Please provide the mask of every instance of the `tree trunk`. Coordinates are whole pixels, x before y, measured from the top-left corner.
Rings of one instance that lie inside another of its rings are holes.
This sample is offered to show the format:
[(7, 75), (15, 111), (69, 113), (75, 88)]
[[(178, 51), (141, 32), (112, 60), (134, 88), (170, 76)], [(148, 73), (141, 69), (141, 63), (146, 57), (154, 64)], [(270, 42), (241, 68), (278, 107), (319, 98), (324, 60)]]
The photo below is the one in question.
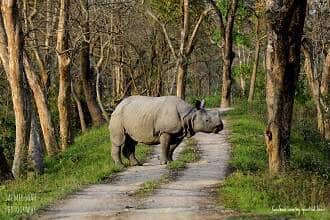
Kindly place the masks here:
[(96, 80), (96, 87), (97, 101), (104, 118), (108, 123), (110, 120), (108, 114), (105, 110), (103, 106), (102, 100), (101, 100), (100, 83), (100, 72), (97, 67), (96, 72), (97, 75)]
[(114, 65), (114, 79), (115, 87), (114, 85), (115, 91), (115, 96), (120, 99), (122, 99), (125, 95), (125, 79), (123, 65), (123, 39), (121, 38), (122, 34), (122, 20), (121, 16), (117, 16), (115, 17), (111, 17), (112, 21), (111, 28), (112, 28), (114, 33), (118, 33), (119, 36), (112, 36), (112, 40), (111, 44), (113, 47), (113, 52), (115, 61), (113, 67)]
[(87, 106), (92, 119), (93, 126), (97, 126), (103, 123), (104, 121), (101, 111), (96, 102), (95, 94), (94, 90), (95, 88), (93, 84), (93, 72), (90, 67), (89, 48), (89, 43), (85, 42), (83, 44), (82, 42), (81, 59), (81, 79), (83, 86), (84, 93), (86, 100)]
[(265, 132), (265, 139), (269, 160), (269, 170), (271, 174), (275, 174), (284, 169), (287, 162), (290, 156), (290, 135), (294, 95), (300, 67), (300, 51), (306, 7), (306, 0), (298, 1), (286, 1), (285, 3), (275, 0), (267, 2), (267, 28), (268, 34), (267, 57), (267, 95), (266, 93), (268, 116), (268, 123)]
[(256, 42), (255, 55), (254, 60), (253, 69), (250, 82), (250, 87), (249, 92), (248, 101), (250, 104), (253, 100), (255, 88), (256, 78), (257, 73), (258, 69), (259, 60), (260, 48), (259, 32), (259, 18), (257, 18), (256, 29)]
[(41, 138), (41, 134), (38, 123), (37, 122), (37, 116), (34, 110), (31, 113), (31, 127), (30, 132), (29, 149), (28, 151), (29, 155), (29, 159), (32, 167), (34, 171), (35, 171), (39, 174), (43, 173), (44, 168), (43, 161), (43, 141)]
[(327, 55), (324, 62), (323, 75), (322, 73), (321, 89), (320, 87), (322, 97), (324, 101), (323, 106), (322, 104), (322, 109), (324, 113), (325, 118), (324, 119), (324, 138), (329, 141), (330, 139), (330, 96), (329, 92), (330, 82), (330, 45), (327, 45)]
[(249, 93), (248, 102), (250, 102), (250, 104), (253, 100), (255, 89), (256, 78), (258, 67), (259, 60), (260, 46), (260, 41), (258, 40), (256, 44), (255, 55), (255, 61), (254, 59), (253, 69), (250, 82), (250, 86)]
[(185, 99), (185, 92), (186, 80), (187, 68), (187, 64), (183, 63), (184, 62), (180, 62), (178, 63), (177, 72), (177, 88), (176, 95), (181, 98), (184, 99)]
[(48, 91), (50, 84), (50, 78), (49, 76), (51, 72), (52, 74), (52, 65), (51, 67), (52, 61), (52, 57), (50, 53), (51, 44), (53, 35), (53, 32), (55, 28), (57, 16), (56, 15), (58, 11), (57, 7), (53, 7), (58, 3), (54, 3), (54, 1), (50, 0), (46, 0), (46, 7), (49, 8), (53, 8), (53, 10), (47, 10), (46, 13), (46, 26), (44, 44), (44, 55), (43, 53), (44, 69), (48, 70), (45, 72), (41, 78), (43, 82), (45, 95), (48, 96)]
[(233, 51), (233, 33), (234, 21), (237, 9), (238, 4), (238, 0), (231, 0), (229, 7), (227, 11), (227, 20), (224, 24), (224, 18), (221, 11), (218, 7), (216, 1), (212, 0), (209, 0), (210, 3), (215, 10), (219, 19), (219, 27), (223, 43), (222, 56), (223, 61), (222, 78), (221, 102), (221, 108), (230, 107), (231, 103), (231, 99), (230, 92), (231, 94), (232, 76), (232, 72), (231, 68), (235, 55)]
[(92, 125), (97, 126), (105, 122), (100, 109), (96, 102), (94, 81), (93, 72), (90, 61), (90, 41), (89, 14), (89, 7), (88, 0), (82, 0), (81, 3), (82, 8), (86, 15), (82, 25), (82, 31), (84, 36), (81, 47), (80, 63), (81, 67), (81, 79), (88, 109), (92, 119)]
[(330, 47), (328, 48), (327, 55), (324, 61), (323, 73), (317, 73), (313, 71), (315, 66), (314, 60), (312, 56), (312, 46), (308, 39), (304, 39), (303, 42), (303, 47), (302, 47), (305, 59), (305, 73), (306, 73), (313, 100), (316, 106), (317, 114), (317, 118), (318, 128), (321, 134), (325, 139), (330, 140), (330, 115), (329, 110), (330, 104), (328, 90), (330, 79), (327, 78), (327, 74), (329, 74), (330, 62)]
[(241, 92), (241, 96), (244, 97), (245, 96), (246, 84), (243, 74), (240, 74), (240, 82)]
[(189, 20), (189, 0), (183, 0), (182, 4), (182, 8), (181, 29), (181, 35), (179, 52), (179, 56), (177, 59), (177, 76), (176, 87), (177, 85), (176, 91), (176, 95), (181, 98), (185, 100), (186, 77), (188, 67), (186, 63), (187, 62), (187, 58), (185, 55), (186, 50), (185, 49), (187, 42), (188, 38)]
[(1, 4), (3, 23), (7, 38), (7, 44), (8, 62), (2, 60), (4, 66), (7, 66), (6, 71), (8, 80), (11, 88), (14, 112), (15, 113), (16, 129), (16, 141), (15, 152), (12, 170), (14, 177), (17, 178), (26, 174), (27, 152), (29, 137), (30, 122), (29, 113), (29, 109), (30, 105), (29, 101), (29, 92), (24, 74), (22, 61), (23, 41), (21, 28), (19, 23), (17, 2), (13, 0), (2, 1), (2, 6)]
[(228, 51), (223, 59), (222, 81), (221, 102), (221, 108), (225, 108), (230, 107), (231, 103), (231, 93), (232, 77), (231, 70), (232, 62), (233, 58), (230, 58), (230, 55), (228, 55)]
[[(206, 8), (200, 15), (195, 25), (190, 38), (188, 37), (189, 33), (189, 4), (190, 4), (189, 0), (183, 0), (181, 5), (182, 9), (181, 26), (181, 32), (180, 45), (179, 50), (177, 55), (175, 51), (171, 41), (166, 30), (165, 26), (150, 10), (146, 10), (149, 15), (160, 25), (162, 29), (171, 52), (177, 63), (177, 70), (176, 81), (177, 79), (176, 86), (177, 86), (176, 91), (177, 96), (184, 99), (185, 95), (186, 77), (188, 66), (187, 61), (190, 57), (195, 45), (196, 41), (196, 36), (202, 22), (205, 17), (209, 12), (212, 8)], [(175, 78), (174, 78), (171, 86), (170, 93), (172, 94), (174, 88)]]
[(28, 82), (31, 89), (33, 93), (35, 102), (39, 117), (46, 149), (49, 156), (52, 156), (58, 153), (58, 145), (56, 140), (55, 131), (52, 121), (50, 112), (47, 105), (47, 99), (43, 90), (41, 81), (39, 77), (33, 70), (30, 64), (27, 54), (24, 54), (23, 57), (24, 67)]
[[(39, 49), (40, 47), (37, 34), (36, 33), (34, 24), (33, 20), (36, 16), (38, 12), (37, 5), (37, 1), (35, 0), (33, 4), (32, 11), (28, 14), (29, 9), (29, 5), (27, 0), (23, 0), (23, 10), (24, 24), (25, 30), (24, 28), (25, 33), (28, 33), (31, 38), (31, 40), (27, 41), (29, 47), (30, 47), (33, 54), (35, 58), (36, 63), (39, 69), (40, 79), (39, 84), (40, 82), (43, 88), (42, 88), (44, 92), (46, 91), (49, 85), (49, 77), (48, 72), (45, 65), (45, 61), (43, 59), (40, 55), (40, 51)], [(50, 45), (47, 45), (48, 42), (45, 42), (46, 43), (45, 47)], [(48, 12), (47, 15), (45, 16), (48, 16)]]
[(4, 180), (14, 179), (14, 177), (7, 162), (4, 153), (3, 155), (3, 151), (1, 147), (0, 148), (0, 183), (3, 179)]
[(70, 91), (70, 69), (69, 71), (70, 63), (70, 59), (68, 53), (68, 32), (67, 25), (68, 19), (69, 13), (68, 15), (69, 0), (60, 0), (60, 9), (58, 25), (57, 36), (57, 47), (56, 45), (58, 63), (59, 79), (59, 91), (58, 100), (59, 120), (60, 128), (61, 146), (62, 150), (66, 149), (71, 142), (70, 125)]
[(80, 119), (81, 131), (84, 133), (86, 131), (87, 127), (84, 114), (83, 108), (81, 102), (77, 96), (75, 91), (73, 83), (71, 81), (71, 91), (73, 98), (75, 101), (77, 106), (79, 118)]
[(116, 96), (121, 98), (124, 97), (124, 80), (125, 82), (123, 67), (123, 54), (121, 46), (116, 45), (114, 49), (116, 58), (116, 62), (114, 67), (116, 87)]

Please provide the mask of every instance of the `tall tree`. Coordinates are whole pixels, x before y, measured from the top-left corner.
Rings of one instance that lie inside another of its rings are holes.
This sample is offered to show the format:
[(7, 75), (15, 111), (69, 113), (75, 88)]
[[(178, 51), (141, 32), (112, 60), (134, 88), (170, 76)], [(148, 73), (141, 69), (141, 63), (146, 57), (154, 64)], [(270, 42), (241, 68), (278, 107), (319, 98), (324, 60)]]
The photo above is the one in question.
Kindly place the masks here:
[(5, 69), (10, 86), (12, 95), (13, 106), (15, 115), (16, 127), (16, 142), (14, 159), (12, 169), (13, 175), (17, 178), (25, 175), (26, 171), (27, 154), (28, 150), (30, 129), (30, 122), (29, 113), (30, 107), (29, 92), (23, 69), (22, 55), (23, 49), (23, 42), (21, 26), (20, 25), (17, 1), (13, 0), (5, 0), (1, 2), (0, 31), (0, 41), (1, 59), (4, 69)]
[(320, 133), (325, 139), (330, 140), (330, 96), (329, 92), (330, 84), (330, 31), (328, 19), (330, 12), (330, 1), (312, 0), (308, 2), (308, 8), (305, 26), (304, 29), (303, 52), (305, 60), (304, 66), (309, 86), (312, 99), (315, 104), (316, 110), (317, 123)]
[(316, 106), (317, 114), (317, 118), (318, 128), (321, 134), (325, 139), (330, 140), (330, 109), (329, 111), (330, 105), (329, 90), (330, 84), (330, 45), (326, 45), (326, 49), (325, 52), (326, 54), (323, 66), (323, 70), (322, 67), (320, 73), (317, 72), (318, 68), (316, 67), (315, 60), (313, 57), (313, 49), (312, 44), (309, 39), (303, 39), (303, 51), (305, 59), (305, 73), (306, 73), (313, 100)]
[(265, 132), (265, 139), (269, 160), (269, 170), (271, 174), (277, 173), (283, 169), (290, 156), (290, 134), (294, 97), (298, 75), (300, 68), (300, 58), (301, 40), (303, 32), (307, 0), (266, 0), (266, 17), (268, 41), (267, 50), (267, 89), (266, 93), (268, 117), (268, 123)]
[[(102, 42), (102, 37), (100, 37), (100, 53), (99, 58), (97, 62), (94, 66), (94, 69), (96, 73), (96, 83), (95, 87), (96, 91), (96, 94), (98, 105), (101, 111), (104, 118), (108, 123), (110, 119), (109, 120), (108, 114), (105, 110), (101, 99), (100, 84), (100, 78), (102, 71), (102, 65), (105, 59), (104, 48), (108, 45), (109, 41), (106, 41), (103, 45)], [(108, 52), (109, 54), (109, 49)]]
[(226, 16), (223, 15), (215, 0), (208, 0), (213, 7), (218, 17), (219, 27), (221, 33), (222, 43), (221, 56), (223, 60), (222, 79), (221, 102), (221, 107), (225, 108), (231, 106), (231, 96), (232, 74), (232, 65), (235, 55), (233, 51), (233, 34), (234, 22), (237, 9), (238, 5), (238, 0), (230, 0), (230, 2), (226, 12)]
[(28, 161), (30, 162), (30, 166), (35, 172), (40, 174), (43, 173), (44, 168), (43, 161), (43, 152), (44, 144), (37, 120), (37, 115), (34, 109), (31, 112), (31, 127), (30, 132), (29, 143), (28, 156), (29, 154)]
[(70, 93), (71, 93), (70, 60), (69, 54), (68, 35), (68, 29), (67, 27), (69, 19), (69, 4), (70, 0), (61, 0), (58, 20), (57, 39), (57, 44), (56, 46), (58, 63), (59, 79), (59, 89), (58, 100), (59, 120), (60, 128), (61, 146), (62, 150), (66, 149), (71, 141), (70, 124), (70, 102), (71, 98)]
[(87, 127), (85, 119), (85, 117), (82, 104), (80, 100), (75, 91), (73, 80), (71, 82), (71, 93), (73, 98), (76, 103), (77, 108), (78, 112), (79, 119), (80, 121), (81, 131), (84, 132), (86, 131)]
[(189, 25), (190, 17), (189, 19), (190, 9), (189, 11), (190, 4), (190, 0), (183, 0), (181, 4), (182, 11), (180, 35), (181, 36), (179, 44), (179, 50), (176, 52), (166, 29), (165, 25), (161, 22), (157, 16), (152, 13), (149, 9), (146, 9), (148, 14), (160, 25), (164, 33), (167, 42), (171, 50), (173, 56), (176, 62), (177, 71), (176, 86), (177, 86), (176, 91), (176, 95), (184, 99), (185, 97), (186, 80), (188, 68), (188, 62), (193, 51), (194, 47), (196, 43), (196, 36), (200, 27), (202, 22), (207, 15), (211, 9), (207, 8), (201, 12), (197, 21), (189, 38), (189, 34), (190, 30), (189, 31), (190, 23)]
[(32, 91), (36, 105), (36, 109), (38, 113), (40, 123), (46, 148), (48, 155), (52, 156), (58, 153), (58, 145), (56, 140), (55, 131), (52, 120), (50, 111), (47, 105), (47, 100), (42, 84), (41, 80), (39, 76), (33, 69), (30, 64), (28, 55), (24, 52), (23, 59), (24, 65), (24, 69), (26, 74), (28, 83)]
[(89, 112), (91, 116), (93, 125), (99, 125), (103, 123), (104, 119), (101, 111), (96, 101), (95, 92), (95, 82), (94, 84), (95, 78), (93, 75), (93, 68), (91, 68), (90, 48), (90, 44), (91, 40), (90, 35), (89, 20), (90, 22), (89, 9), (89, 0), (81, 0), (80, 3), (82, 10), (84, 18), (82, 24), (82, 28), (83, 38), (81, 46), (80, 55), (81, 75), (81, 79), (83, 86), (84, 94)]
[(26, 75), (28, 83), (32, 91), (33, 96), (36, 104), (36, 109), (38, 113), (40, 123), (42, 130), (43, 138), (47, 152), (49, 156), (55, 155), (58, 151), (58, 145), (56, 139), (54, 126), (52, 120), (50, 111), (47, 104), (47, 97), (46, 95), (48, 84), (49, 79), (45, 64), (46, 62), (45, 58), (41, 55), (40, 48), (39, 44), (37, 39), (38, 37), (35, 30), (34, 19), (38, 12), (37, 5), (37, 1), (35, 0), (31, 9), (31, 12), (27, 0), (23, 0), (23, 6), (24, 28), (25, 33), (29, 33), (30, 39), (27, 39), (26, 42), (34, 57), (38, 68), (38, 72), (31, 64), (31, 59), (27, 51), (23, 53), (23, 62)]
[(261, 42), (260, 33), (261, 19), (260, 15), (256, 14), (255, 35), (255, 54), (252, 73), (250, 81), (250, 86), (249, 91), (248, 102), (252, 102), (253, 100), (255, 89), (256, 80), (259, 62)]

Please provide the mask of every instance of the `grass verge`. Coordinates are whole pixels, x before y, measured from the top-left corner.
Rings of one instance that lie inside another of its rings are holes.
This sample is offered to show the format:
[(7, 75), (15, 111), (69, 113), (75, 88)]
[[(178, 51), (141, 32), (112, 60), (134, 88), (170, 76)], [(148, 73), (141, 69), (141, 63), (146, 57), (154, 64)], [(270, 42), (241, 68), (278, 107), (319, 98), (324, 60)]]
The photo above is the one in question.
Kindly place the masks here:
[[(92, 129), (75, 139), (74, 144), (69, 147), (66, 151), (52, 158), (45, 158), (45, 173), (41, 175), (31, 176), (24, 180), (17, 180), (0, 185), (0, 219), (16, 219), (24, 216), (28, 216), (34, 214), (39, 210), (75, 191), (86, 185), (102, 182), (106, 178), (117, 172), (122, 170), (114, 164), (110, 156), (111, 148), (109, 133), (107, 128), (104, 125), (103, 127)], [(151, 152), (150, 148), (144, 145), (140, 145), (137, 149), (137, 158), (144, 161)]]
[(291, 138), (291, 157), (289, 166), (286, 172), (276, 176), (269, 176), (267, 172), (267, 155), (264, 142), (263, 131), (265, 127), (265, 108), (263, 103), (256, 103), (252, 105), (245, 103), (241, 103), (236, 105), (234, 110), (228, 113), (230, 124), (230, 128), (232, 132), (230, 139), (232, 146), (232, 156), (230, 164), (234, 171), (221, 185), (220, 190), (220, 197), (226, 207), (246, 213), (250, 213), (268, 216), (286, 215), (304, 219), (330, 219), (329, 203), (330, 201), (330, 186), (329, 182), (330, 174), (330, 149), (328, 144), (316, 136), (305, 136), (298, 127), (295, 121), (300, 119), (294, 116), (294, 123)]
[(196, 162), (200, 159), (200, 155), (198, 149), (196, 140), (192, 138), (185, 140), (185, 145), (183, 149), (179, 154), (177, 159), (169, 163), (166, 167), (169, 171), (169, 172), (163, 175), (158, 179), (156, 180), (152, 180), (144, 182), (141, 186), (135, 193), (136, 196), (143, 197), (150, 195), (157, 189), (162, 185), (169, 183), (169, 182), (174, 180), (179, 174), (179, 172), (185, 169), (188, 163)]

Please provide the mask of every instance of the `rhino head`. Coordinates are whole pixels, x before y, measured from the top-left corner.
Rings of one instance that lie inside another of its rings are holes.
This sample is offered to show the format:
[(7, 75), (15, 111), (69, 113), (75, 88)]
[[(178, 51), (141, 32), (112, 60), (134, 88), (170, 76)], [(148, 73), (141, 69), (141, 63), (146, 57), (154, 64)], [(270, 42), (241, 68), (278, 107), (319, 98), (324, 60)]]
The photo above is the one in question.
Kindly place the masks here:
[(197, 110), (194, 114), (192, 120), (192, 127), (194, 131), (195, 132), (216, 133), (220, 132), (223, 128), (223, 123), (220, 116), (220, 111), (219, 111), (215, 109), (205, 109), (205, 104), (204, 100), (200, 101), (196, 101), (195, 108), (196, 106)]

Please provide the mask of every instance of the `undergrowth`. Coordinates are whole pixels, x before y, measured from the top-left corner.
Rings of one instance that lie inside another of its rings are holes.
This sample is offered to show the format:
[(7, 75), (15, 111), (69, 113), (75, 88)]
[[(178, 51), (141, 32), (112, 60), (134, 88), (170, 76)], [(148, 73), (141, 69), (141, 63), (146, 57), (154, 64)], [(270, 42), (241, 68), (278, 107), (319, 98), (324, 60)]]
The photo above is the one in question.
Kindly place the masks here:
[(243, 102), (236, 105), (234, 110), (228, 113), (228, 117), (231, 131), (230, 140), (232, 147), (232, 155), (230, 163), (233, 172), (222, 184), (220, 188), (221, 199), (226, 207), (248, 213), (256, 213), (262, 215), (285, 215), (308, 219), (330, 219), (329, 205), (330, 199), (330, 186), (329, 182), (330, 174), (330, 151), (329, 144), (323, 140), (317, 135), (310, 135), (310, 133), (317, 133), (314, 126), (302, 127), (305, 124), (314, 124), (309, 120), (313, 120), (311, 116), (302, 118), (299, 113), (301, 106), (296, 107), (293, 120), (293, 127), (291, 135), (291, 158), (286, 171), (276, 176), (270, 176), (267, 171), (268, 161), (264, 140), (263, 132), (265, 127), (266, 117), (265, 102), (256, 102), (252, 104)]
[[(45, 159), (45, 174), (30, 176), (24, 180), (17, 180), (5, 183), (0, 186), (0, 219), (16, 219), (23, 216), (28, 216), (64, 197), (69, 194), (74, 192), (87, 185), (101, 182), (113, 174), (122, 170), (121, 168), (115, 165), (111, 158), (111, 144), (108, 130), (105, 125), (104, 127), (92, 129), (75, 139), (74, 143), (65, 151), (54, 157)], [(137, 149), (137, 155), (138, 159), (143, 160), (150, 154), (150, 148), (144, 145), (140, 145)]]

